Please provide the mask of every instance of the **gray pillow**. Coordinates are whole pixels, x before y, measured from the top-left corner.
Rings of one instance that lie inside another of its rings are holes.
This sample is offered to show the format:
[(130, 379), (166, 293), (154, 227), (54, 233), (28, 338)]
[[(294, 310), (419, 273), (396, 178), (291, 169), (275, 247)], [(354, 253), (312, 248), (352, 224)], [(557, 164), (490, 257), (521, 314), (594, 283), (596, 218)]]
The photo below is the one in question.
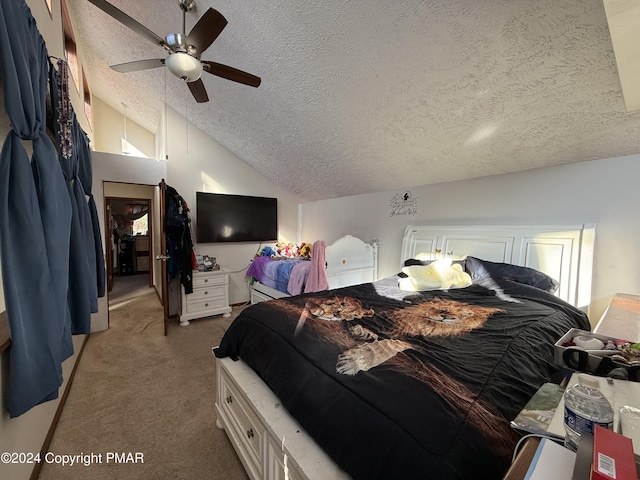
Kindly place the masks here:
[(489, 276), (495, 279), (503, 279), (525, 284), (553, 293), (559, 288), (559, 282), (545, 274), (532, 268), (504, 263), (491, 262), (474, 257), (466, 256), (466, 270), (473, 280), (479, 279)]

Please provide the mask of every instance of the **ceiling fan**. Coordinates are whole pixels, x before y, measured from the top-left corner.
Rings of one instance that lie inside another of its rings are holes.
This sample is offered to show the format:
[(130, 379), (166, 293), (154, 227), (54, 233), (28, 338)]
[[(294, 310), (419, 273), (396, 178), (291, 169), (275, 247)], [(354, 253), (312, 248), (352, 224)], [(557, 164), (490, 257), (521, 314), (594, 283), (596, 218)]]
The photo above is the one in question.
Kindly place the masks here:
[(169, 55), (165, 58), (151, 59), (129, 62), (111, 66), (116, 71), (125, 73), (161, 67), (165, 65), (172, 73), (186, 82), (189, 89), (197, 102), (202, 103), (209, 100), (201, 75), (203, 71), (236, 82), (255, 87), (260, 85), (261, 79), (255, 75), (218, 63), (199, 59), (201, 55), (213, 42), (217, 38), (228, 23), (224, 16), (214, 9), (210, 7), (193, 27), (187, 36), (185, 32), (186, 13), (196, 11), (195, 0), (179, 0), (179, 5), (183, 12), (183, 33), (170, 33), (163, 39), (143, 25), (111, 4), (104, 0), (88, 0), (93, 4), (132, 30), (148, 40), (164, 48)]

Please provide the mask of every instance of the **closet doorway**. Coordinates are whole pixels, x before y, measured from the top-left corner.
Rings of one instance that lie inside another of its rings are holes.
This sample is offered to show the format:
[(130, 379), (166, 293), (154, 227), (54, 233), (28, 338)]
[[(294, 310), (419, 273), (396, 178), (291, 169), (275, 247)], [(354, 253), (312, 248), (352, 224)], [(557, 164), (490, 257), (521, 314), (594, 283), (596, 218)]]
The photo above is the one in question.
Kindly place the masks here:
[(109, 311), (124, 307), (133, 299), (151, 292), (157, 292), (154, 288), (154, 252), (157, 241), (154, 237), (154, 230), (158, 222), (156, 208), (157, 186), (130, 184), (104, 181), (105, 239), (107, 289)]

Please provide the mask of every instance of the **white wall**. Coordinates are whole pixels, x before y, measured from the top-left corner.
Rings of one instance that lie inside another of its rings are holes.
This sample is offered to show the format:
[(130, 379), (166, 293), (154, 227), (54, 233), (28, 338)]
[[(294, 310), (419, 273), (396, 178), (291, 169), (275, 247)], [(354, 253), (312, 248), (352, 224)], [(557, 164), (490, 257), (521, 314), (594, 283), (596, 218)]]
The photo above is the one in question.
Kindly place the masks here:
[[(185, 124), (186, 119), (170, 108), (166, 111), (167, 119), (167, 183), (179, 192), (191, 209), (192, 229), (194, 235), (196, 230), (196, 192), (200, 191), (272, 197), (278, 198), (279, 241), (298, 242), (298, 199), (273, 185), (220, 144), (189, 123)], [(195, 244), (196, 253), (209, 255), (216, 258), (218, 262), (234, 272), (230, 275), (230, 303), (235, 304), (249, 301), (249, 293), (245, 278), (245, 271), (257, 251), (260, 247), (260, 243), (241, 243), (239, 244)]]
[[(457, 224), (569, 224), (596, 223), (594, 273), (590, 314), (592, 323), (597, 321), (616, 292), (640, 294), (640, 251), (638, 243), (640, 236), (640, 198), (637, 182), (640, 177), (640, 155), (614, 158), (441, 184), (413, 187), (402, 190), (356, 196), (302, 204), (302, 237), (308, 241), (323, 239), (330, 243), (344, 234), (351, 234), (368, 241), (375, 237), (380, 240), (379, 277), (398, 272), (402, 238), (405, 227), (414, 224), (452, 225)], [(408, 192), (417, 200), (417, 214), (391, 216), (393, 196)]]
[[(122, 154), (122, 138), (124, 134), (125, 124), (125, 118), (122, 110), (119, 111), (113, 108), (99, 98), (94, 96), (92, 99), (92, 109), (94, 120), (95, 130), (93, 146), (94, 150), (107, 153)], [(156, 153), (155, 134), (145, 129), (128, 118), (126, 120), (126, 137), (128, 142), (149, 158), (157, 158)]]

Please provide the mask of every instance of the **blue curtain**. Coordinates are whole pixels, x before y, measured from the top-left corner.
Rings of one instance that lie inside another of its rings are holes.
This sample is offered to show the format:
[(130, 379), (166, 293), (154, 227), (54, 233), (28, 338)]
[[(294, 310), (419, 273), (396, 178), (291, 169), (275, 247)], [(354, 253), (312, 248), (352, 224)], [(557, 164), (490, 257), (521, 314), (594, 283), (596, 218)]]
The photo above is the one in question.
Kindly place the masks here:
[[(18, 416), (40, 403), (57, 397), (62, 380), (62, 362), (73, 354), (72, 334), (90, 333), (91, 312), (98, 312), (97, 298), (105, 295), (105, 272), (102, 242), (95, 202), (91, 193), (92, 178), (91, 157), (88, 138), (78, 123), (58, 72), (51, 66), (45, 45), (29, 9), (23, 0), (0, 0), (0, 64), (4, 85), (5, 108), (12, 126), (0, 154), (0, 253), (6, 306), (11, 338), (8, 405), (10, 417)], [(46, 91), (49, 83), (50, 89), (58, 151), (46, 133)], [(33, 154), (30, 159), (22, 143), (32, 143)]]
[(91, 312), (98, 312), (97, 291), (96, 255), (94, 233), (91, 215), (87, 198), (85, 196), (85, 190), (79, 177), (80, 165), (82, 160), (80, 147), (84, 140), (84, 133), (77, 122), (72, 123), (73, 145), (73, 193), (77, 205), (82, 235), (82, 247), (81, 252), (86, 263), (85, 272), (87, 276), (87, 281), (89, 285), (89, 296)]
[(97, 210), (94, 197), (92, 193), (92, 172), (91, 151), (89, 145), (89, 140), (85, 132), (78, 126), (77, 130), (76, 151), (78, 162), (78, 172), (77, 177), (83, 189), (84, 193), (88, 198), (88, 210), (93, 234), (89, 238), (90, 244), (86, 248), (93, 248), (95, 253), (92, 257), (96, 263), (94, 271), (95, 272), (97, 291), (97, 296), (102, 298), (105, 294), (105, 282), (106, 276), (104, 260), (104, 253)]
[[(20, 415), (39, 403), (57, 397), (62, 380), (61, 362), (71, 354), (70, 328), (67, 307), (71, 203), (53, 144), (46, 134), (46, 91), (49, 63), (46, 47), (27, 5), (21, 0), (0, 0), (0, 66), (3, 74), (5, 106), (12, 128), (5, 140), (0, 157), (0, 250), (6, 307), (11, 337), (8, 408), (11, 417)], [(31, 141), (33, 154), (30, 160), (22, 142)]]
[(80, 137), (78, 140), (78, 178), (85, 194), (89, 199), (88, 203), (89, 215), (93, 232), (91, 239), (93, 241), (92, 246), (95, 252), (94, 258), (95, 262), (95, 267), (96, 285), (98, 297), (104, 297), (105, 293), (106, 279), (106, 275), (104, 261), (104, 250), (102, 246), (102, 235), (100, 232), (100, 223), (98, 220), (98, 210), (96, 207), (96, 202), (91, 191), (93, 183), (93, 169), (91, 165), (91, 150), (89, 147), (89, 140), (86, 133), (82, 129), (78, 128)]
[[(99, 291), (97, 265), (104, 272), (103, 252), (96, 211), (94, 227), (93, 218), (83, 185), (78, 175), (81, 170), (86, 170), (82, 165), (91, 161), (86, 135), (80, 127), (68, 99), (68, 80), (66, 63), (58, 60), (57, 67), (50, 70), (50, 86), (52, 106), (56, 117), (54, 124), (55, 136), (59, 146), (59, 157), (68, 195), (71, 201), (71, 232), (69, 262), (69, 267), (72, 274), (69, 280), (68, 301), (71, 318), (71, 332), (75, 334), (90, 333), (91, 313), (98, 310), (97, 300)], [(101, 293), (104, 295), (104, 286)]]

